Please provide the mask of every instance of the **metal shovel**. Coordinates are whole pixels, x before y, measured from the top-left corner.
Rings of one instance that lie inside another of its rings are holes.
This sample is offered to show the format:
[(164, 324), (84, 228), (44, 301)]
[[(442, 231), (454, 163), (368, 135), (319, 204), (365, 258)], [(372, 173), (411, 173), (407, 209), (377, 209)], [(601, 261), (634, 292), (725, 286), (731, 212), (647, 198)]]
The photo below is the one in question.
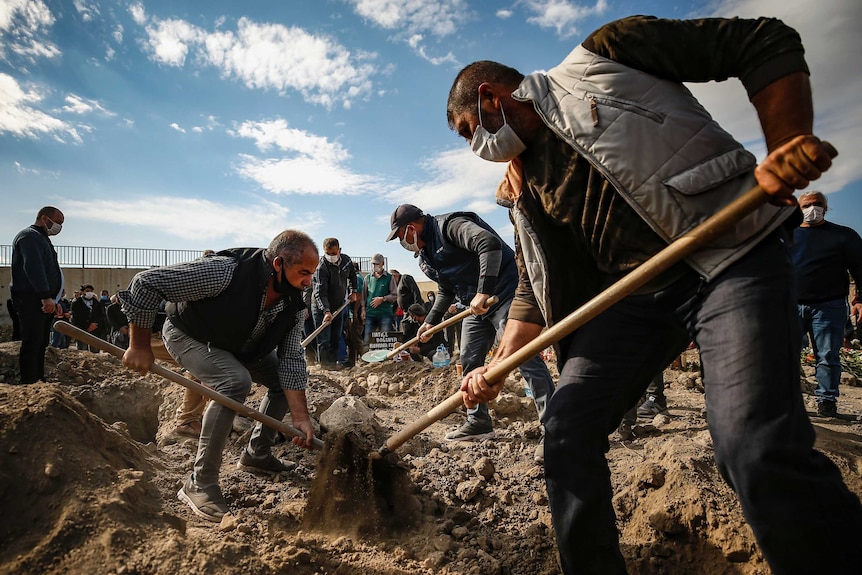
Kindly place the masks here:
[[(292, 426), (262, 413), (244, 404), (227, 397), (206, 386), (193, 381), (174, 372), (154, 362), (149, 369), (158, 375), (179, 384), (232, 410), (239, 414), (259, 422), (288, 436), (305, 438), (305, 433)], [(80, 329), (65, 321), (59, 321), (54, 324), (54, 329), (75, 339), (104, 351), (121, 359), (126, 351), (87, 332)], [(321, 449), (324, 445), (320, 439), (314, 438), (311, 446), (316, 449)]]
[[(560, 340), (694, 252), (707, 246), (726, 232), (741, 219), (767, 203), (771, 197), (759, 186), (755, 186), (666, 247), (628, 274), (511, 355), (492, 366), (484, 374), (484, 378), (492, 384), (504, 378), (513, 370), (536, 354)], [(435, 422), (455, 411), (463, 404), (463, 393), (459, 390), (418, 419), (388, 439), (371, 457), (375, 459), (389, 454)], [(829, 156), (836, 157), (838, 152), (826, 142), (822, 143), (829, 148)]]
[[(394, 357), (401, 352), (418, 342), (420, 338), (417, 336), (400, 345), (390, 351), (384, 350), (374, 350), (367, 352), (361, 356), (361, 360), (371, 363), (383, 362)], [(422, 335), (430, 335), (444, 329), (461, 321), (473, 313), (469, 308), (426, 330)], [(491, 296), (486, 301), (487, 306), (495, 305), (500, 300), (495, 296)]]

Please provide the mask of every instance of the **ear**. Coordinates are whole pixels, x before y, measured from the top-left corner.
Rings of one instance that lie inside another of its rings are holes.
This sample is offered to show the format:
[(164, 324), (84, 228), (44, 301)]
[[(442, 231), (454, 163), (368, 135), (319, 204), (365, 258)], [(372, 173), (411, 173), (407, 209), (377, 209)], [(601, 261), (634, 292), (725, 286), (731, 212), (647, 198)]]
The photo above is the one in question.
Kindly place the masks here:
[(500, 106), (500, 102), (494, 86), (487, 82), (481, 83), (478, 89), (479, 105), (482, 107), (483, 111), (496, 112)]

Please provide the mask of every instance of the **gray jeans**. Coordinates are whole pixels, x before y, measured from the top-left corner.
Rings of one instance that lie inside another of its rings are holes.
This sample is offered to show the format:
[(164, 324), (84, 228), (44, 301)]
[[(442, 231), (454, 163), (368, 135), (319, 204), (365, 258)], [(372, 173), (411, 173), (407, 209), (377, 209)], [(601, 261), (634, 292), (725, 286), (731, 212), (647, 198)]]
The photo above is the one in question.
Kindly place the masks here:
[[(268, 393), (261, 402), (259, 411), (280, 421), (288, 411), (287, 399), (279, 384), (277, 359), (275, 351), (257, 360), (245, 363), (241, 362), (230, 352), (209, 346), (191, 337), (172, 324), (168, 318), (164, 325), (162, 333), (166, 348), (177, 361), (205, 385), (234, 400), (243, 403), (250, 392), (252, 381), (268, 388)], [(234, 411), (212, 400), (204, 412), (197, 454), (194, 465), (194, 482), (200, 489), (218, 483), (223, 451), (230, 433), (235, 415)], [(250, 453), (259, 457), (267, 456), (276, 439), (277, 431), (257, 423), (253, 431), (247, 448)]]

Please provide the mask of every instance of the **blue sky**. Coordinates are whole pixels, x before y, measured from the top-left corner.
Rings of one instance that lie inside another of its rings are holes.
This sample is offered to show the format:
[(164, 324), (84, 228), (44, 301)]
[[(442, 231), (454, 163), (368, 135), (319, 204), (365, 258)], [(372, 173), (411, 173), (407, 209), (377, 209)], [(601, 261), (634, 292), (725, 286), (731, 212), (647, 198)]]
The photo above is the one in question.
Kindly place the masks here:
[[(190, 249), (263, 246), (283, 228), (301, 228), (319, 242), (330, 235), (339, 238), (344, 252), (358, 257), (383, 252), (392, 266), (425, 280), (412, 257), (395, 242), (385, 243), (390, 212), (401, 202), (412, 202), (432, 214), (464, 209), (477, 211), (512, 241), (506, 211), (494, 205), (493, 194), (504, 166), (479, 160), (446, 126), (445, 101), (454, 76), (462, 66), (479, 59), (495, 59), (528, 73), (554, 66), (587, 34), (605, 22), (637, 12), (672, 18), (715, 16), (778, 16), (801, 32), (812, 73), (816, 112), (815, 132), (838, 147), (841, 157), (815, 187), (829, 193), (830, 220), (858, 228), (862, 211), (862, 72), (861, 1), (849, 0), (727, 0), (710, 2), (527, 0), (500, 2), (469, 0), (168, 1), (48, 0), (0, 0), (0, 243), (9, 243), (44, 204), (62, 208), (67, 222), (55, 244)], [(764, 153), (759, 124), (738, 80), (691, 87), (715, 117), (761, 159)]]

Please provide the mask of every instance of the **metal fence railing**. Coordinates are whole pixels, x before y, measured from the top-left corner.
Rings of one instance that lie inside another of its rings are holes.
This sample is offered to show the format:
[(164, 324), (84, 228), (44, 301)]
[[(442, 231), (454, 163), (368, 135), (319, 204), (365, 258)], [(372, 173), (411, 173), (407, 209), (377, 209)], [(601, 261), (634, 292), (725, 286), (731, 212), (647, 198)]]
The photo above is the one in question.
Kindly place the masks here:
[[(173, 264), (192, 260), (202, 256), (202, 250), (184, 250), (140, 248), (97, 247), (77, 246), (59, 246), (55, 246), (58, 256), (59, 264), (63, 267), (98, 268), (129, 268), (140, 269)], [(0, 267), (6, 267), (11, 266), (12, 246), (8, 244), (0, 244)], [(371, 273), (371, 257), (357, 257), (352, 260), (359, 264), (360, 272)]]
[[(58, 256), (59, 264), (63, 267), (98, 268), (147, 268), (189, 261), (201, 256), (202, 250), (181, 250), (138, 248), (93, 247), (84, 246), (55, 246)], [(12, 245), (0, 245), (0, 266), (11, 266)]]

